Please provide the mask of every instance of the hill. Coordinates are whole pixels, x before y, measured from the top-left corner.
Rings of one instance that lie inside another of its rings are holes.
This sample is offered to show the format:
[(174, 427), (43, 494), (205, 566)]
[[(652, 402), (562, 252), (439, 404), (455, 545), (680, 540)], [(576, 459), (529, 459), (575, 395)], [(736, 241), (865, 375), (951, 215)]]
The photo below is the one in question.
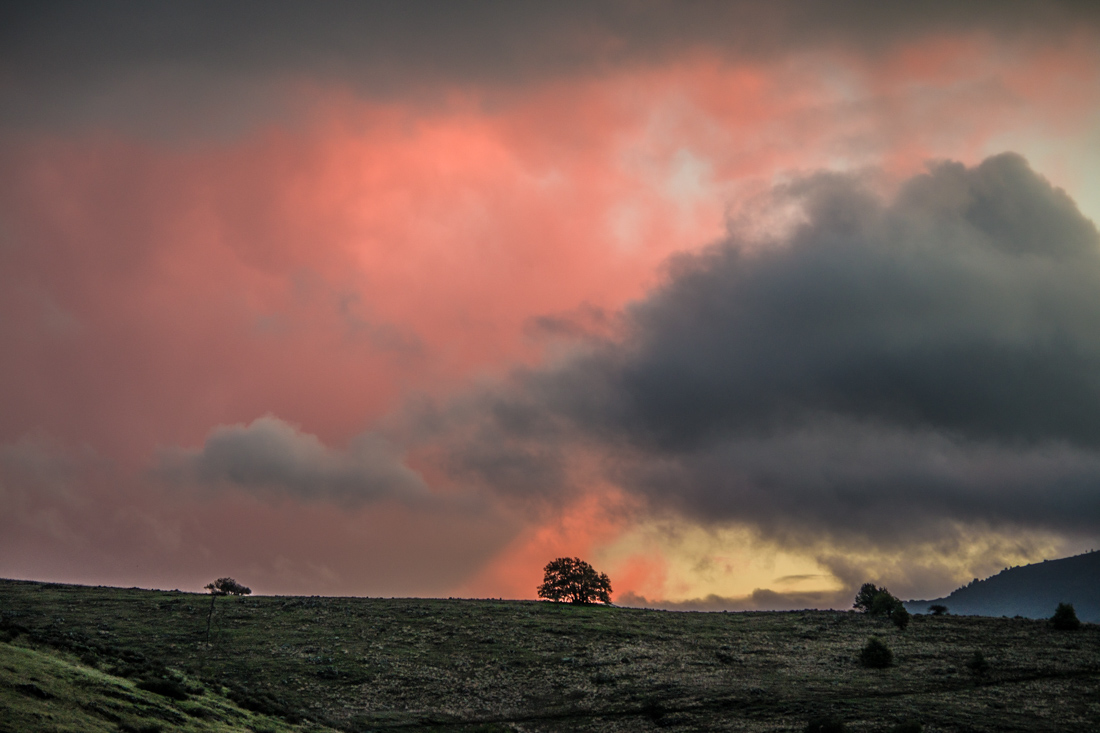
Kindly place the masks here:
[[(447, 731), (471, 733), (569, 731), (803, 731), (811, 718), (835, 715), (854, 733), (886, 732), (904, 721), (920, 721), (928, 731), (1048, 731), (1100, 729), (1100, 627), (1089, 624), (1074, 632), (1056, 632), (1046, 622), (1017, 619), (916, 616), (904, 632), (883, 620), (851, 612), (819, 611), (730, 613), (690, 613), (515, 601), (270, 597), (218, 598), (211, 635), (205, 635), (210, 596), (177, 592), (69, 586), (0, 579), (0, 725), (19, 719), (19, 732), (96, 729), (58, 724), (62, 715), (83, 715), (105, 730), (173, 731), (185, 719), (190, 730)], [(895, 666), (869, 670), (859, 664), (859, 652), (873, 634), (894, 650)], [(989, 670), (978, 674), (966, 666), (977, 650), (988, 660)]]
[(905, 604), (910, 612), (927, 614), (929, 605), (940, 604), (948, 607), (951, 614), (1020, 617), (1035, 619), (1049, 618), (1059, 603), (1072, 603), (1080, 620), (1100, 624), (1100, 552), (1094, 551), (1077, 556), (1010, 568), (984, 580), (976, 580), (943, 598), (925, 601), (910, 601)]
[[(272, 733), (294, 733), (304, 728), (276, 717), (245, 710), (225, 697), (180, 677), (176, 683), (158, 686), (109, 674), (92, 666), (69, 660), (55, 650), (43, 651), (10, 644), (0, 645), (0, 730), (23, 731), (46, 730), (88, 733), (126, 731), (153, 733), (167, 728), (184, 733), (215, 730), (219, 733), (251, 733), (257, 731)], [(312, 733), (319, 733), (326, 729), (311, 726)]]

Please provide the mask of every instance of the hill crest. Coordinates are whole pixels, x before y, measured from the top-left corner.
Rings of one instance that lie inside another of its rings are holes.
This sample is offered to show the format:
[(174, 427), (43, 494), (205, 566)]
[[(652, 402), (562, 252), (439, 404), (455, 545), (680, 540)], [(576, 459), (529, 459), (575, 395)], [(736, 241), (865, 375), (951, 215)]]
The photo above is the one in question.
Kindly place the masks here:
[(976, 580), (954, 591), (946, 597), (930, 600), (915, 600), (906, 602), (906, 607), (913, 613), (927, 613), (931, 605), (938, 604), (947, 606), (951, 614), (965, 615), (1022, 617), (1036, 619), (1050, 617), (1059, 603), (1072, 603), (1079, 619), (1086, 622), (1100, 623), (1100, 552), (1095, 550), (1081, 555), (1008, 568), (984, 580)]

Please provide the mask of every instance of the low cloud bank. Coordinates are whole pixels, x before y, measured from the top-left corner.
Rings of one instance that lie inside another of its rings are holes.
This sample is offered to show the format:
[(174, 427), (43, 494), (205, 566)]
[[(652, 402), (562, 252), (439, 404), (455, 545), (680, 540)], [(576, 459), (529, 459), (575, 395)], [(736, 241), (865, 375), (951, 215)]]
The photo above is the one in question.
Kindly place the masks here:
[(302, 432), (296, 427), (273, 416), (264, 416), (247, 425), (218, 426), (211, 431), (200, 449), (171, 449), (162, 453), (159, 472), (171, 480), (211, 486), (234, 486), (253, 491), (282, 493), (301, 499), (325, 499), (351, 504), (380, 499), (413, 499), (429, 495), (427, 487), (419, 475), (404, 465), (400, 456), (384, 438), (370, 433), (360, 436), (345, 450), (334, 450), (324, 445), (317, 436)]
[(726, 597), (712, 594), (705, 597), (678, 601), (656, 600), (650, 601), (646, 597), (627, 592), (616, 597), (615, 603), (620, 606), (675, 611), (775, 611), (830, 608), (843, 610), (852, 606), (852, 594), (846, 591), (798, 592), (781, 592), (765, 589), (756, 589), (750, 595), (742, 597)]

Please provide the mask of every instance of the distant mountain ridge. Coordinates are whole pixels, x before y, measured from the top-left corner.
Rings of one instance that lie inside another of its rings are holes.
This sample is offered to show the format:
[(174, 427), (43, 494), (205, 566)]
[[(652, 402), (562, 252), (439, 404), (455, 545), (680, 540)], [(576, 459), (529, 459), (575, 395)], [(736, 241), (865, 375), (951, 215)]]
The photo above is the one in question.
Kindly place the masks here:
[(932, 600), (913, 600), (905, 603), (907, 610), (916, 613), (927, 613), (930, 606), (936, 604), (947, 606), (949, 613), (963, 615), (1023, 617), (1037, 619), (1050, 617), (1059, 603), (1072, 603), (1080, 621), (1100, 623), (1100, 551), (1093, 551), (1085, 554), (1023, 566), (1009, 568), (984, 580), (977, 580), (954, 591), (946, 597)]

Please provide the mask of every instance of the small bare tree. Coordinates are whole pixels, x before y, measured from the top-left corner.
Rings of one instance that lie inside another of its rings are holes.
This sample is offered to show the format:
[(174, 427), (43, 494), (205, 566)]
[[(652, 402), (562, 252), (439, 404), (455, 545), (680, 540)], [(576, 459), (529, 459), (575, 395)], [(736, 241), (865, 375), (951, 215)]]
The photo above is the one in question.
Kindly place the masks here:
[(211, 624), (215, 601), (218, 596), (227, 595), (235, 595), (239, 596), (251, 594), (251, 589), (228, 577), (224, 577), (206, 585), (205, 588), (211, 592), (211, 604), (208, 616), (208, 623), (206, 633), (207, 641), (209, 641)]

